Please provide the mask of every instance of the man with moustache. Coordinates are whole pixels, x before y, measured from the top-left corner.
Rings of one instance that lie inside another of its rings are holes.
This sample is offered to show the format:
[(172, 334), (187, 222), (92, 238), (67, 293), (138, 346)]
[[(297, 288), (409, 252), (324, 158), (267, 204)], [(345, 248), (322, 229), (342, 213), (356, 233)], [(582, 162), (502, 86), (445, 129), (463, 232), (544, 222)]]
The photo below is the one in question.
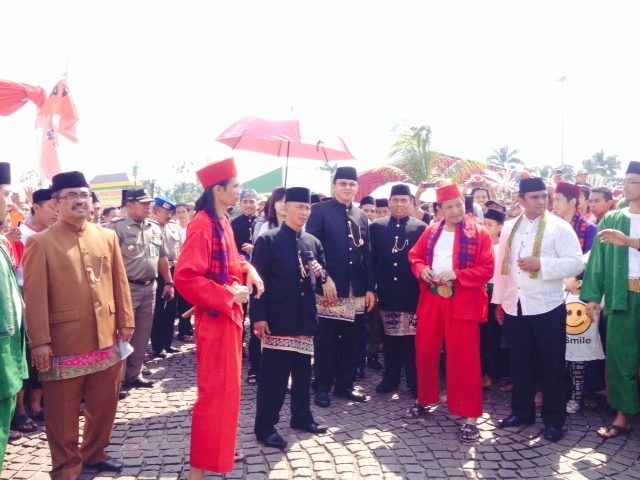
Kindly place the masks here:
[(141, 374), (144, 358), (148, 346), (152, 328), (157, 286), (156, 279), (160, 273), (164, 281), (161, 297), (173, 300), (174, 290), (166, 246), (161, 229), (158, 223), (149, 219), (154, 201), (148, 194), (145, 188), (127, 190), (125, 197), (125, 207), (127, 212), (125, 216), (108, 225), (117, 234), (127, 275), (135, 317), (135, 330), (131, 343), (134, 351), (127, 357), (123, 388), (149, 388), (153, 386), (153, 381), (142, 378)]
[[(164, 293), (165, 282), (163, 276), (159, 275), (156, 280), (157, 284), (155, 305), (151, 335), (151, 343), (153, 351), (157, 357), (164, 358), (169, 353), (175, 353), (180, 350), (171, 347), (174, 329), (175, 319), (178, 314), (177, 307), (178, 297), (177, 293), (171, 300)], [(171, 275), (173, 276), (180, 252), (182, 243), (179, 231), (178, 225), (171, 220), (176, 210), (176, 204), (168, 198), (163, 196), (157, 196), (154, 200), (155, 204), (153, 208), (154, 217), (163, 232), (163, 236), (167, 249), (167, 254)]]
[(407, 387), (417, 396), (418, 388), (416, 372), (415, 335), (417, 324), (416, 314), (420, 291), (418, 280), (412, 274), (408, 254), (428, 226), (410, 215), (414, 203), (408, 185), (400, 184), (392, 187), (389, 200), (390, 208), (390, 216), (379, 219), (369, 225), (376, 282), (376, 292), (385, 335), (384, 340), (384, 353), (385, 369), (381, 383), (376, 388), (376, 393), (388, 393), (398, 388), (400, 383), (402, 365), (404, 364)]
[[(134, 321), (127, 279), (117, 237), (113, 232), (87, 221), (91, 198), (88, 184), (81, 172), (64, 172), (52, 178), (52, 206), (59, 211), (59, 220), (46, 230), (31, 237), (27, 244), (24, 259), (25, 312), (30, 339), (31, 357), (43, 385), (46, 430), (52, 459), (51, 479), (57, 480), (78, 478), (84, 465), (101, 470), (118, 472), (125, 467), (122, 463), (108, 456), (105, 450), (110, 442), (118, 401), (122, 363), (117, 340), (129, 341), (133, 334)], [(79, 408), (84, 398), (85, 421), (82, 444), (78, 448)]]
[(559, 441), (563, 435), (562, 428), (566, 418), (567, 393), (565, 387), (566, 314), (563, 279), (580, 273), (584, 268), (581, 249), (577, 236), (569, 223), (547, 212), (549, 194), (542, 178), (533, 177), (521, 180), (517, 199), (524, 211), (519, 217), (506, 223), (501, 234), (492, 301), (496, 306), (496, 317), (504, 320), (503, 331), (509, 347), (510, 367), (513, 381), (512, 414), (499, 422), (502, 428), (535, 423), (535, 405), (536, 379), (541, 377), (544, 400), (542, 408), (542, 420), (545, 426), (545, 438), (553, 442)]
[[(23, 380), (28, 379), (28, 372), (26, 358), (26, 329), (23, 304), (12, 260), (3, 242), (0, 242), (0, 294), (2, 298), (0, 305), (0, 472), (2, 468), (16, 403), (17, 394), (22, 390)], [(0, 225), (11, 221), (7, 211), (12, 202), (11, 195), (11, 165), (6, 162), (0, 162)]]
[(361, 332), (364, 313), (373, 309), (376, 301), (374, 292), (375, 284), (369, 237), (368, 219), (363, 211), (353, 206), (352, 201), (358, 189), (357, 171), (352, 167), (339, 167), (336, 171), (332, 187), (335, 198), (312, 205), (311, 214), (305, 231), (320, 240), (324, 249), (329, 278), (323, 285), (323, 295), (318, 297), (319, 328), (314, 338), (315, 378), (312, 387), (315, 393), (315, 404), (324, 408), (330, 406), (329, 390), (334, 387), (334, 395), (356, 402), (366, 401), (365, 395), (353, 388), (357, 368), (359, 336)]
[(418, 400), (406, 413), (408, 418), (414, 418), (425, 412), (427, 406), (438, 402), (440, 385), (439, 369), (442, 347), (446, 347), (448, 407), (451, 413), (466, 418), (461, 431), (461, 441), (474, 442), (481, 437), (476, 425), (483, 408), (482, 379), (480, 356), (480, 323), (487, 321), (488, 299), (485, 285), (492, 278), (494, 270), (494, 258), (491, 236), (476, 220), (465, 215), (465, 202), (460, 187), (454, 184), (438, 188), (436, 194), (443, 220), (430, 226), (410, 251), (408, 257), (414, 274), (420, 281), (420, 298), (418, 306), (418, 325), (416, 333), (416, 353), (418, 384)]
[[(315, 434), (326, 432), (328, 427), (316, 424), (310, 409), (311, 357), (314, 352), (313, 339), (317, 325), (317, 313), (314, 290), (320, 286), (326, 278), (323, 249), (319, 241), (303, 230), (310, 213), (310, 192), (307, 188), (294, 187), (287, 189), (285, 198), (286, 218), (282, 225), (258, 237), (253, 253), (252, 263), (265, 283), (266, 295), (251, 300), (251, 312), (255, 334), (262, 342), (262, 353), (258, 385), (254, 431), (258, 439), (267, 446), (284, 449), (288, 443), (277, 433), (275, 427), (279, 419), (279, 412), (285, 400), (288, 379), (291, 375), (291, 427)], [(310, 251), (314, 256), (310, 271), (307, 256)], [(315, 276), (315, 282), (311, 283), (311, 276)]]
[(587, 302), (587, 313), (591, 319), (598, 320), (602, 298), (608, 318), (606, 361), (610, 406), (618, 412), (611, 426), (599, 428), (597, 434), (606, 439), (631, 432), (629, 416), (638, 414), (640, 410), (640, 398), (638, 392), (638, 370), (640, 366), (640, 315), (640, 221), (640, 162), (632, 161), (627, 168), (623, 183), (623, 193), (629, 207), (606, 214), (599, 225), (599, 242), (594, 243), (585, 275), (580, 300)]

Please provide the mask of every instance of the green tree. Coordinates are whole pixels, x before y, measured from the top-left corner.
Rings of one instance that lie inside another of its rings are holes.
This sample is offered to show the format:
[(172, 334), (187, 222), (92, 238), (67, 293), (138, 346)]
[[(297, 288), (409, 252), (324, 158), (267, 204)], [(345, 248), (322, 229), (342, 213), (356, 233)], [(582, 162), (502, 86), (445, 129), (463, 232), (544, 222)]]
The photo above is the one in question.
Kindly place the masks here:
[(583, 167), (592, 175), (599, 175), (604, 177), (613, 178), (617, 177), (622, 164), (616, 155), (605, 156), (604, 151), (601, 150), (593, 154), (591, 158), (582, 161)]
[(32, 169), (22, 173), (19, 180), (19, 185), (26, 187), (40, 188), (41, 183), (40, 182), (40, 176), (37, 171)]
[(487, 159), (488, 164), (491, 166), (503, 169), (507, 169), (509, 166), (520, 165), (524, 166), (524, 162), (519, 158), (515, 156), (520, 152), (516, 150), (509, 151), (509, 147), (505, 145), (498, 150), (494, 149), (492, 154)]
[(323, 171), (327, 171), (329, 172), (331, 177), (334, 175), (338, 167), (338, 163), (330, 164), (326, 162), (319, 167), (316, 169)]
[(409, 127), (398, 134), (389, 155), (392, 160), (390, 164), (374, 169), (375, 172), (381, 173), (386, 177), (397, 177), (403, 181), (417, 185), (421, 182), (433, 182), (437, 180), (446, 180), (450, 182), (461, 182), (474, 173), (481, 173), (486, 167), (485, 163), (472, 160), (465, 160), (452, 157), (430, 150), (431, 130), (429, 126), (424, 125), (419, 127)]

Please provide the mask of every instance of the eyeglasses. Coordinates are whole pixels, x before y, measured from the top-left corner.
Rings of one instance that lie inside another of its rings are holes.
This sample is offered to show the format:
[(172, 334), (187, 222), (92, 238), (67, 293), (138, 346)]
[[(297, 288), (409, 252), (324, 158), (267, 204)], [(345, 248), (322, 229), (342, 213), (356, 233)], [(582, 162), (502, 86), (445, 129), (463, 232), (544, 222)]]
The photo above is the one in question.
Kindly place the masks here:
[(75, 192), (72, 192), (68, 193), (64, 196), (60, 196), (59, 199), (64, 200), (74, 201), (79, 199), (83, 201), (88, 201), (91, 197), (91, 196), (89, 192), (83, 192), (79, 193)]
[(358, 183), (356, 182), (339, 181), (335, 183), (338, 187), (345, 188), (349, 187), (350, 188), (356, 188), (358, 185)]
[(640, 184), (640, 181), (623, 181), (622, 184), (624, 186), (626, 186)]

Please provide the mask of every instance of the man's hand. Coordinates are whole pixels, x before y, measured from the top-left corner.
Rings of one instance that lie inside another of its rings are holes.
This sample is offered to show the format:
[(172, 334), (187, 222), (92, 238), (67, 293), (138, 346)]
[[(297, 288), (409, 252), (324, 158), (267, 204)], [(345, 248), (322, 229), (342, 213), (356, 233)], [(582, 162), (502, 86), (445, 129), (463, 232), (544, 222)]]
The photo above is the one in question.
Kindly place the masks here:
[(251, 293), (253, 292), (253, 288), (255, 285), (257, 292), (254, 298), (259, 299), (264, 292), (264, 285), (263, 281), (253, 266), (249, 271), (247, 275), (247, 282), (248, 292)]
[(123, 341), (128, 342), (131, 340), (134, 330), (134, 328), (130, 327), (124, 327), (118, 330), (118, 337)]
[(5, 234), (5, 238), (10, 242), (13, 242), (21, 240), (22, 232), (17, 228), (11, 230)]
[(424, 281), (429, 284), (433, 284), (435, 281), (435, 275), (432, 269), (428, 267), (421, 272), (420, 277), (422, 281)]
[(453, 283), (457, 278), (457, 277), (454, 271), (445, 271), (435, 276), (434, 281), (434, 283), (439, 284), (445, 284), (450, 287), (454, 284)]
[(541, 267), (540, 258), (533, 256), (521, 258), (517, 260), (518, 267), (523, 271), (526, 272), (538, 271)]
[(496, 319), (499, 325), (503, 327), (504, 321), (504, 317), (505, 313), (503, 308), (502, 305), (496, 305), (495, 314)]
[(608, 243), (619, 246), (631, 246), (631, 238), (626, 236), (625, 234), (620, 231), (612, 229), (606, 229), (599, 232), (598, 235), (600, 239), (600, 243), (604, 244)]
[(337, 290), (334, 282), (331, 277), (327, 277), (327, 281), (322, 285), (324, 297), (330, 302), (335, 302), (337, 299)]
[(256, 337), (262, 340), (264, 339), (266, 334), (270, 334), (271, 333), (269, 329), (268, 324), (266, 321), (258, 321), (254, 323), (254, 329), (253, 333), (257, 336)]
[(254, 247), (251, 243), (244, 243), (241, 248), (242, 251), (249, 255), (251, 255)]
[[(321, 277), (323, 268), (322, 269), (322, 265), (317, 262), (317, 260), (314, 260), (311, 265), (312, 265), (314, 275), (316, 276), (314, 277)], [(308, 269), (308, 265), (306, 268)]]
[(599, 318), (600, 314), (600, 306), (598, 303), (594, 302), (588, 302), (587, 307), (587, 314), (589, 318), (590, 318), (592, 322), (596, 322)]
[(376, 296), (374, 292), (366, 292), (365, 301), (365, 305), (367, 308), (366, 312), (371, 312), (375, 306), (377, 300)]
[(166, 300), (167, 295), (169, 298), (170, 296), (169, 300), (173, 300), (175, 292), (174, 287), (171, 285), (165, 285), (163, 291), (162, 298)]
[(33, 366), (35, 366), (38, 372), (46, 372), (50, 370), (51, 366), (51, 360), (53, 356), (53, 352), (50, 344), (45, 344), (35, 347), (31, 348), (31, 362)]
[(231, 287), (232, 293), (234, 293), (234, 300), (233, 298), (234, 303), (247, 303), (249, 298), (249, 287), (241, 285), (236, 282), (235, 281)]

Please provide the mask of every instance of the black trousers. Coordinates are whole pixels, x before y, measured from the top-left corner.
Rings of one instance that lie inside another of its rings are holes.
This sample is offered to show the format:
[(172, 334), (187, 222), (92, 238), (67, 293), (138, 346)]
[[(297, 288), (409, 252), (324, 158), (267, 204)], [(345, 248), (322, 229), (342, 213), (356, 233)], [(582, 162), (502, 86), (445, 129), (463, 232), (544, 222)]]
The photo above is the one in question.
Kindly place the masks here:
[(385, 369), (383, 376), (382, 383), (387, 384), (395, 388), (399, 386), (401, 378), (401, 369), (404, 364), (407, 387), (412, 390), (417, 390), (416, 356), (415, 335), (391, 336), (385, 335), (383, 340), (384, 344), (384, 361)]
[(178, 335), (181, 340), (185, 336), (193, 336), (194, 332), (193, 327), (191, 321), (191, 317), (186, 318), (186, 319), (181, 316), (194, 306), (187, 302), (176, 290), (175, 295), (177, 304), (176, 308), (179, 320), (178, 327)]
[(259, 338), (253, 333), (254, 329), (254, 322), (250, 316), (249, 329), (249, 340), (248, 345), (249, 363), (249, 369), (248, 374), (256, 374), (260, 371), (261, 359), (261, 342)]
[(262, 353), (258, 382), (254, 432), (259, 439), (264, 439), (276, 431), (275, 426), (279, 421), (279, 414), (285, 399), (289, 374), (292, 378), (291, 393), (291, 423), (301, 425), (308, 425), (314, 422), (310, 407), (311, 359), (311, 355), (290, 351), (265, 348)]
[(335, 384), (335, 390), (344, 391), (351, 391), (355, 380), (358, 357), (358, 346), (365, 315), (361, 314), (355, 316), (355, 322), (349, 322), (319, 317), (319, 323), (314, 340), (314, 369), (315, 377), (312, 386), (315, 393), (328, 393)]
[(567, 395), (565, 372), (566, 332), (566, 308), (564, 303), (544, 314), (523, 316), (518, 303), (518, 316), (505, 315), (504, 333), (509, 346), (510, 367), (513, 382), (512, 413), (522, 418), (535, 419), (535, 408), (536, 378), (540, 378), (544, 400), (541, 412), (544, 426), (561, 428), (565, 422)]
[(488, 322), (480, 324), (481, 344), (481, 361), (482, 373), (494, 378), (509, 376), (508, 359), (504, 353), (504, 349), (501, 349), (501, 343), (503, 332), (503, 328), (498, 322), (495, 315), (497, 305), (491, 303), (492, 293), (492, 288), (488, 290), (489, 296), (489, 305)]
[(156, 298), (152, 328), (151, 335), (151, 339), (152, 349), (158, 353), (162, 350), (170, 347), (173, 339), (174, 325), (177, 314), (177, 300), (176, 296), (171, 300), (166, 302), (165, 307), (165, 301), (162, 297), (163, 291), (165, 286), (165, 282), (163, 276), (158, 276), (157, 281)]

